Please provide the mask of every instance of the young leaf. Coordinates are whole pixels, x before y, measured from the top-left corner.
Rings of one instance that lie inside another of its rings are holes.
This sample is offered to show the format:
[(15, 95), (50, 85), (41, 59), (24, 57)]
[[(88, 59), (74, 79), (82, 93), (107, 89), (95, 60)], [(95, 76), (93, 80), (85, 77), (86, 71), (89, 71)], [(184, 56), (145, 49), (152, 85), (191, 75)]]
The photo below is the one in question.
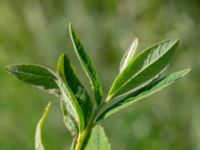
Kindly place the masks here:
[(159, 91), (164, 88), (173, 83), (177, 80), (181, 78), (187, 74), (190, 70), (191, 69), (185, 69), (171, 74), (164, 77), (156, 81), (155, 81), (147, 86), (135, 92), (134, 92), (126, 97), (114, 103), (110, 104), (108, 102), (107, 106), (98, 118), (98, 121), (108, 117), (109, 116), (114, 113), (136, 102), (137, 102), (142, 99), (148, 96), (153, 94), (158, 91)]
[(46, 68), (38, 65), (28, 64), (23, 64), (19, 65), (15, 65), (7, 66), (6, 69), (9, 72), (13, 75), (20, 80), (46, 90), (51, 93), (55, 94), (56, 91), (57, 93), (58, 87), (55, 81), (56, 79), (55, 74), (54, 76), (53, 72)]
[(120, 66), (120, 70), (119, 68), (120, 72), (120, 73), (126, 68), (131, 59), (133, 59), (136, 53), (136, 52), (138, 45), (138, 39), (136, 38), (132, 43), (128, 50), (126, 51), (121, 61)]
[(91, 99), (90, 98), (86, 90), (79, 80), (76, 76), (72, 68), (71, 64), (69, 60), (65, 54), (61, 54), (60, 58), (59, 59), (63, 64), (63, 73), (59, 75), (62, 76), (62, 77), (65, 82), (66, 80), (68, 84), (75, 96), (84, 114), (85, 120), (85, 125), (86, 125), (88, 121), (91, 116), (93, 108)]
[(84, 150), (111, 150), (111, 146), (107, 138), (103, 129), (100, 125), (96, 125), (92, 130), (91, 134), (89, 138), (88, 142), (85, 147)]
[(45, 120), (48, 115), (51, 105), (51, 103), (49, 102), (45, 109), (43, 114), (37, 125), (35, 137), (35, 150), (45, 150), (42, 140), (42, 128)]
[(178, 44), (178, 40), (168, 40), (170, 41), (165, 41), (158, 44), (154, 45), (149, 48), (148, 48), (131, 60), (127, 67), (120, 73), (114, 82), (109, 93), (109, 97), (108, 100), (109, 100), (114, 97), (124, 94), (130, 91), (136, 90), (143, 87), (159, 75), (168, 64), (173, 57), (176, 51), (176, 48)]
[(70, 132), (72, 136), (72, 137), (76, 137), (77, 134), (78, 136), (78, 126), (75, 120), (72, 115), (68, 112), (66, 103), (62, 100), (61, 102), (61, 106), (63, 114), (63, 120), (65, 125)]
[(65, 62), (64, 57), (60, 57), (58, 61), (58, 64), (57, 69), (60, 79), (58, 79), (57, 83), (60, 89), (61, 93), (61, 100), (63, 100), (66, 104), (66, 108), (67, 110), (75, 120), (79, 127), (80, 132), (82, 132), (84, 128), (84, 116), (81, 108), (79, 104), (78, 103), (77, 99), (69, 85), (68, 81), (66, 80), (65, 71)]
[(95, 97), (97, 105), (101, 103), (103, 93), (101, 84), (100, 83), (99, 78), (94, 67), (94, 66), (82, 45), (77, 35), (71, 25), (70, 23), (69, 25), (69, 29), (71, 40), (73, 44), (74, 48), (75, 51), (77, 56), (78, 56), (79, 60), (82, 65), (84, 70), (89, 78), (91, 82), (93, 90), (94, 90)]

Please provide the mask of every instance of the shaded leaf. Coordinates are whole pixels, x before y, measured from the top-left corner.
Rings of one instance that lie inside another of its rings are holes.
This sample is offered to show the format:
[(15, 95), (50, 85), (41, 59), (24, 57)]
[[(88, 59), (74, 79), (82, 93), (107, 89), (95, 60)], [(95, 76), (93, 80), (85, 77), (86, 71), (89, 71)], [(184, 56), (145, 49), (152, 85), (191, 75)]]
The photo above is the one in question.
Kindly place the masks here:
[(57, 69), (60, 79), (58, 79), (57, 83), (60, 89), (61, 93), (61, 100), (63, 100), (66, 104), (66, 109), (69, 113), (74, 119), (78, 125), (80, 131), (83, 131), (84, 127), (84, 116), (81, 108), (76, 98), (76, 97), (73, 92), (69, 85), (68, 81), (66, 80), (65, 71), (65, 64), (64, 57), (60, 57), (58, 61)]
[(91, 116), (93, 108), (91, 99), (90, 98), (86, 90), (79, 80), (76, 76), (73, 70), (70, 62), (66, 55), (62, 54), (61, 55), (59, 59), (63, 61), (62, 62), (64, 66), (63, 75), (61, 73), (60, 76), (66, 80), (69, 86), (73, 92), (84, 114), (85, 122), (85, 124), (86, 126), (89, 119)]
[(77, 35), (71, 25), (70, 23), (69, 26), (69, 30), (72, 43), (73, 43), (74, 49), (84, 70), (89, 78), (91, 82), (92, 88), (94, 91), (96, 102), (98, 105), (101, 102), (103, 93), (101, 84), (100, 83), (99, 78), (94, 67), (94, 66), (86, 52)]
[(132, 43), (128, 50), (126, 51), (121, 61), (120, 66), (120, 70), (119, 68), (120, 72), (121, 72), (126, 68), (129, 63), (131, 59), (133, 59), (136, 53), (136, 52), (138, 45), (138, 39), (136, 38)]
[(35, 150), (45, 150), (42, 140), (42, 131), (43, 125), (45, 120), (48, 115), (51, 105), (51, 103), (49, 102), (45, 109), (43, 114), (37, 125), (35, 137)]
[(124, 94), (131, 91), (135, 91), (143, 87), (148, 84), (160, 74), (166, 67), (175, 54), (177, 45), (178, 45), (178, 40), (168, 40), (170, 41), (165, 41), (158, 44), (156, 44), (145, 50), (134, 58), (128, 65), (119, 75), (114, 82), (109, 93), (109, 97), (108, 100), (109, 100), (114, 97)]
[(61, 101), (61, 106), (63, 114), (63, 120), (65, 125), (70, 132), (72, 136), (72, 137), (76, 137), (77, 134), (78, 136), (78, 126), (75, 120), (72, 115), (68, 112), (66, 103), (63, 101)]
[(53, 72), (46, 68), (38, 65), (28, 64), (22, 64), (20, 65), (15, 65), (7, 66), (6, 69), (9, 72), (13, 75), (20, 80), (25, 82), (36, 86), (40, 88), (40, 89), (44, 89), (48, 91), (49, 93), (53, 93), (54, 94), (58, 93), (58, 87), (55, 81), (56, 79), (56, 78)]
[(100, 125), (96, 125), (92, 130), (91, 134), (89, 138), (88, 143), (87, 143), (85, 148), (83, 149), (86, 150), (111, 150), (111, 146), (108, 140), (108, 138), (107, 138), (103, 129)]
[(114, 103), (110, 104), (108, 102), (107, 106), (98, 118), (97, 120), (101, 120), (122, 109), (148, 96), (149, 96), (173, 83), (177, 80), (181, 78), (187, 74), (190, 70), (191, 69), (185, 69), (171, 74), (164, 77), (156, 81), (155, 81), (149, 85), (135, 92), (134, 92), (126, 97)]

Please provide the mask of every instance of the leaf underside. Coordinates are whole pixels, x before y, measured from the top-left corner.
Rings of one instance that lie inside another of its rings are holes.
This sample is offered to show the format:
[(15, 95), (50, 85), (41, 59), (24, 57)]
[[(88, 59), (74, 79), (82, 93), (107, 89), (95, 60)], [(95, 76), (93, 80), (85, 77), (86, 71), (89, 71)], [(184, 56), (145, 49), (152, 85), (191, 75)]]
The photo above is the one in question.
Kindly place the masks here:
[(68, 111), (67, 107), (67, 103), (62, 100), (61, 102), (61, 106), (63, 114), (63, 121), (66, 127), (69, 131), (71, 133), (72, 137), (76, 137), (77, 134), (78, 136), (78, 133), (79, 129), (77, 124), (74, 118)]
[(156, 81), (137, 91), (132, 93), (124, 98), (114, 103), (110, 104), (108, 102), (107, 106), (108, 106), (99, 116), (97, 120), (99, 120), (98, 121), (106, 118), (116, 112), (136, 102), (137, 102), (142, 99), (153, 94), (158, 91), (159, 91), (164, 88), (175, 82), (177, 80), (181, 78), (187, 74), (190, 70), (191, 69), (185, 69), (171, 74), (164, 77)]
[(64, 77), (68, 84), (75, 96), (84, 114), (85, 123), (86, 125), (92, 113), (93, 108), (91, 99), (90, 98), (86, 90), (79, 80), (76, 76), (73, 70), (70, 62), (66, 55), (62, 54), (60, 57), (60, 59), (63, 59), (64, 71), (64, 76), (62, 77), (63, 79)]
[(71, 114), (78, 125), (81, 132), (84, 128), (84, 115), (80, 106), (78, 103), (77, 99), (73, 92), (73, 91), (69, 85), (69, 83), (67, 79), (66, 72), (66, 60), (64, 56), (65, 55), (61, 55), (58, 61), (57, 70), (60, 78), (57, 83), (58, 84), (61, 91), (61, 100), (63, 100), (66, 104), (66, 110)]
[(35, 136), (35, 150), (45, 150), (42, 140), (42, 128), (45, 120), (48, 115), (51, 105), (51, 103), (49, 102), (45, 109), (43, 114), (37, 125)]
[(84, 70), (89, 78), (90, 82), (91, 82), (92, 88), (94, 91), (94, 93), (97, 105), (99, 105), (102, 99), (103, 92), (101, 84), (99, 78), (97, 74), (94, 66), (86, 52), (78, 37), (78, 36), (75, 31), (72, 27), (70, 23), (69, 25), (69, 29), (71, 40), (73, 44), (75, 52)]
[(132, 60), (136, 53), (136, 52), (138, 45), (138, 39), (136, 38), (132, 43), (128, 50), (127, 50), (122, 58), (120, 65), (119, 72), (120, 70), (120, 73), (126, 68), (130, 61), (131, 60)]

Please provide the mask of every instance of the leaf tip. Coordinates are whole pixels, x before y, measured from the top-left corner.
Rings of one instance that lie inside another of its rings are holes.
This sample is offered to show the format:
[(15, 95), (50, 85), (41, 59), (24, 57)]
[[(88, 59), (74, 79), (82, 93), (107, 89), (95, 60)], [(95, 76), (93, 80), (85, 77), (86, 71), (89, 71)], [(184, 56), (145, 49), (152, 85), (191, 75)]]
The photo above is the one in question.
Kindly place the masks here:
[(49, 101), (45, 109), (46, 112), (48, 113), (50, 109), (52, 104), (51, 101)]
[(5, 65), (5, 69), (7, 72), (11, 72), (12, 68), (12, 66), (10, 65), (6, 66)]
[(106, 97), (106, 102), (108, 102), (112, 99), (112, 95), (109, 94), (107, 98)]
[(17, 69), (15, 65), (7, 65), (9, 66), (5, 66), (5, 69), (8, 73), (15, 74), (15, 70)]
[(70, 33), (73, 32), (73, 28), (71, 22), (68, 24), (69, 31)]
[(68, 30), (69, 29), (70, 40), (71, 38), (72, 43), (74, 43), (74, 36), (75, 32), (73, 28), (71, 23), (70, 22), (68, 28), (69, 26)]
[(47, 116), (49, 113), (51, 106), (51, 102), (50, 100), (45, 108), (42, 118), (44, 118), (41, 120), (44, 120)]
[(132, 43), (134, 43), (134, 42), (138, 44), (139, 41), (137, 37), (135, 37)]
[(65, 54), (63, 53), (61, 53), (59, 57), (59, 60), (65, 57)]
[(170, 43), (171, 43), (172, 48), (174, 46), (178, 46), (180, 41), (178, 38), (170, 38), (172, 39), (168, 39), (161, 42), (159, 43), (167, 43), (165, 42)]
[(188, 68), (183, 70), (183, 75), (181, 76), (184, 76), (190, 72), (191, 70), (191, 68)]
[(180, 41), (178, 38), (173, 39), (171, 40), (174, 44), (174, 46), (178, 46)]

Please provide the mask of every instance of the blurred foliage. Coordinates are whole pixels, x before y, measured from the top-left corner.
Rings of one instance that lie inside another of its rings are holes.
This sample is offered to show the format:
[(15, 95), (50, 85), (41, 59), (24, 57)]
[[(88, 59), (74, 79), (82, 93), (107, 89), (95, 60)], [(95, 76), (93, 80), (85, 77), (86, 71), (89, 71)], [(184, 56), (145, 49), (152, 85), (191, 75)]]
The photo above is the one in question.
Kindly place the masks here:
[[(65, 149), (69, 149), (69, 145), (71, 141), (69, 134), (63, 125), (59, 103), (52, 97), (19, 81), (14, 79), (5, 72), (4, 67), (8, 64), (30, 62), (45, 65), (55, 69), (57, 58), (61, 52), (67, 53), (74, 64), (77, 73), (82, 79), (86, 79), (73, 52), (70, 42), (67, 30), (67, 25), (69, 21), (75, 26), (79, 33), (80, 37), (93, 60), (98, 71), (106, 93), (112, 81), (117, 74), (119, 63), (123, 53), (135, 37), (139, 37), (139, 46), (141, 50), (150, 44), (164, 39), (173, 38), (179, 38), (181, 42), (178, 53), (172, 64), (171, 71), (188, 67), (192, 67), (192, 72), (186, 77), (167, 89), (125, 110), (102, 122), (104, 126), (112, 144), (113, 150), (130, 150), (134, 149), (143, 150), (200, 150), (200, 106), (199, 97), (200, 81), (199, 77), (200, 69), (200, 0), (165, 0), (161, 1), (157, 0), (125, 0), (121, 1), (113, 0), (103, 0), (99, 1), (85, 0), (0, 0), (0, 92), (0, 149), (5, 150), (29, 150), (34, 149), (34, 133), (37, 123), (48, 100), (53, 102), (51, 111), (44, 128), (44, 142), (48, 150)], [(88, 79), (84, 82), (88, 86)]]

